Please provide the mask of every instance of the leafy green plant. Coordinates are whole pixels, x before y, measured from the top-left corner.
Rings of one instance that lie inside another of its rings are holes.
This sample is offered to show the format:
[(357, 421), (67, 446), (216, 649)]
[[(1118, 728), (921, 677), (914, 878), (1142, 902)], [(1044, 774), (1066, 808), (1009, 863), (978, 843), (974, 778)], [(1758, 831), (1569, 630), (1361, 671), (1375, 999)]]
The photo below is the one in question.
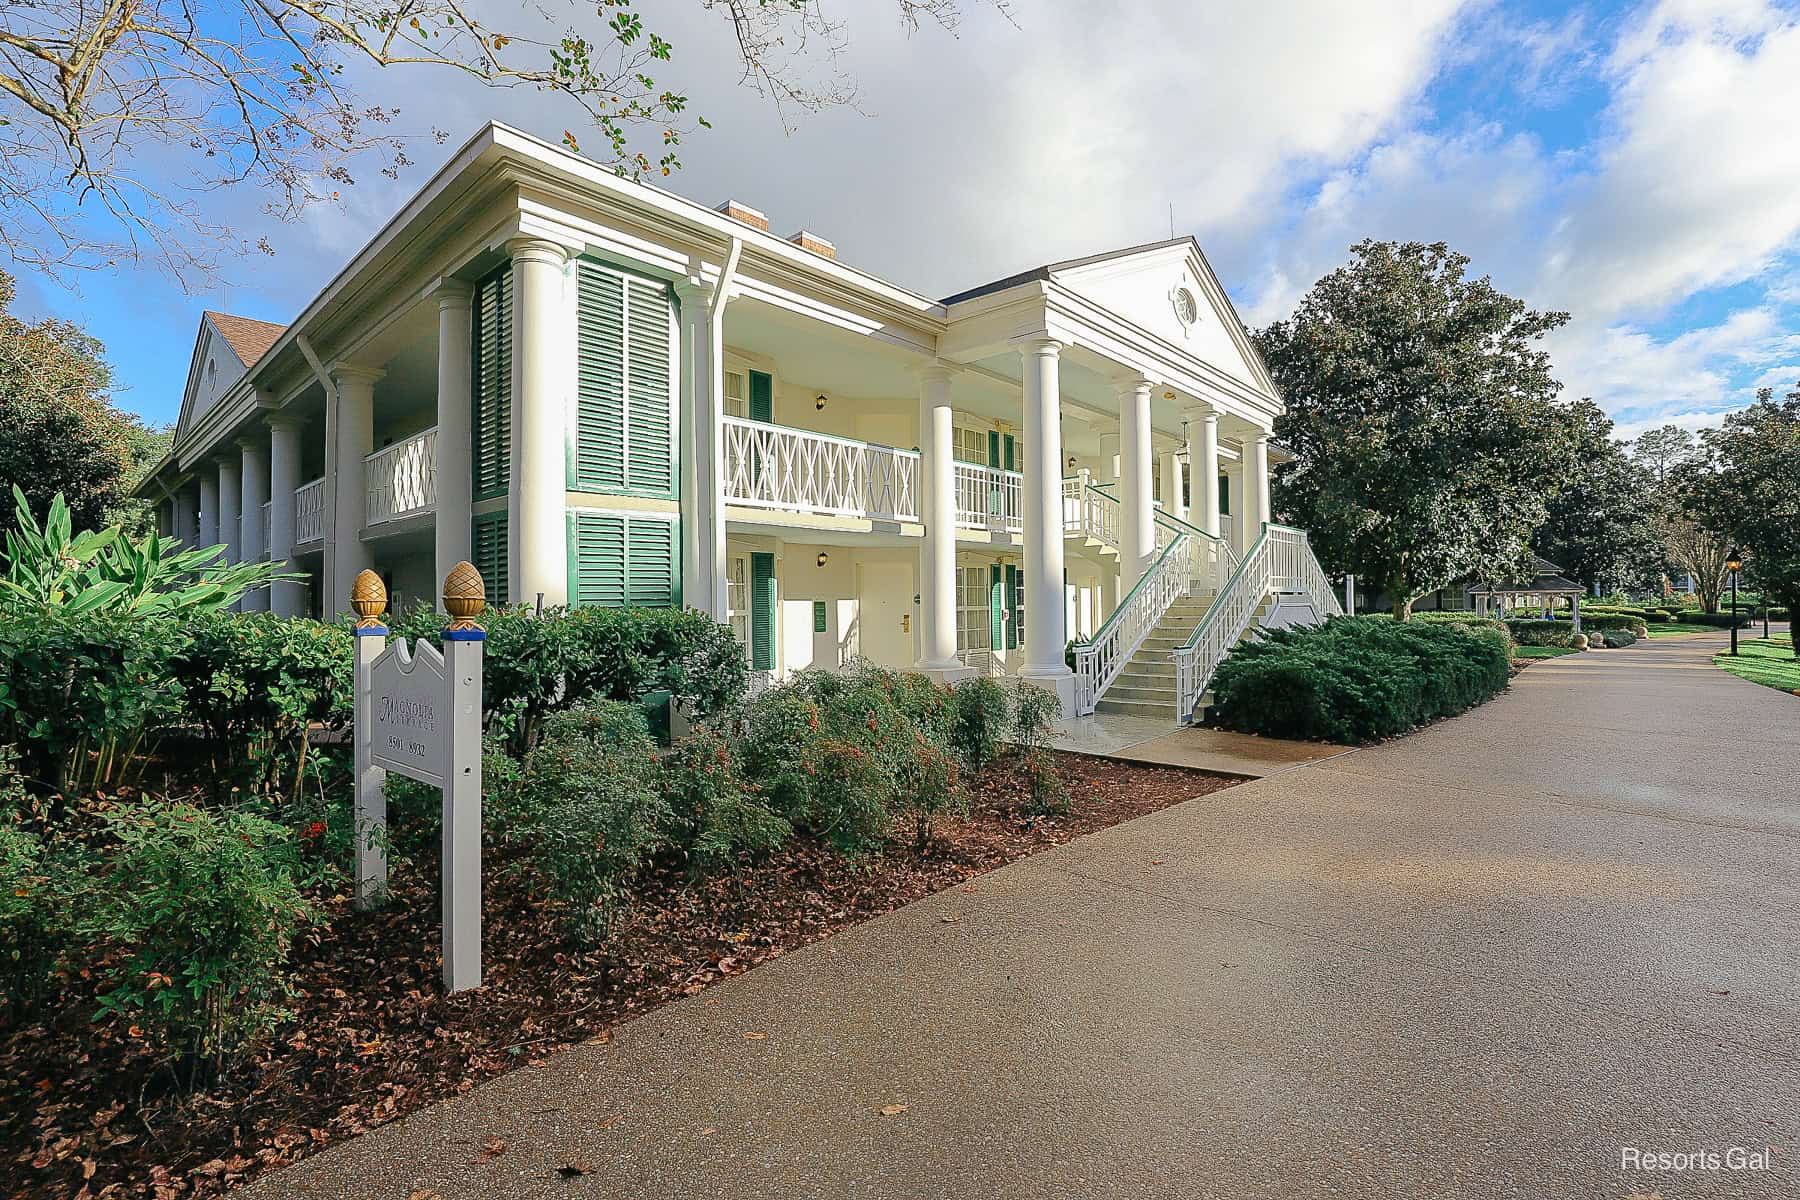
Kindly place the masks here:
[(39, 834), (13, 823), (0, 821), (0, 996), (19, 1010), (34, 1004), (46, 991), (51, 963), (60, 943), (65, 914), (59, 908), (55, 887), (59, 871)]
[(38, 524), (22, 491), (13, 485), (17, 527), (6, 532), (4, 562), (0, 564), (0, 611), (59, 611), (72, 616), (101, 612), (146, 615), (216, 611), (232, 606), (247, 591), (279, 579), (303, 578), (268, 562), (229, 564), (224, 545), (182, 551), (177, 539), (151, 533), (133, 540), (116, 525), (103, 530), (74, 533), (67, 505), (59, 492), (52, 500), (42, 525)]
[(1504, 636), (1482, 627), (1451, 623), (1401, 622), (1365, 617), (1336, 617), (1317, 627), (1265, 632), (1260, 640), (1239, 645), (1220, 666), (1212, 681), (1215, 701), (1208, 714), (1209, 722), (1248, 733), (1359, 744), (1397, 735), (1430, 720), (1460, 712), (1497, 694), (1508, 681), (1510, 648)]
[(735, 870), (746, 860), (778, 849), (792, 833), (792, 827), (742, 775), (730, 741), (715, 727), (702, 724), (676, 740), (670, 750), (659, 758), (659, 787), (669, 806), (669, 841), (685, 852), (695, 873), (706, 874)]
[(288, 989), (284, 970), (296, 931), (315, 917), (294, 881), (293, 837), (284, 827), (242, 810), (210, 811), (182, 801), (148, 800), (106, 818), (114, 844), (84, 920), (84, 931), (101, 943), (96, 969), (103, 979), (99, 1016), (125, 1022), (149, 1036), (190, 1078), (202, 1068), (220, 1069), (280, 1022)]
[(533, 864), (558, 908), (572, 942), (584, 952), (604, 947), (630, 898), (630, 881), (659, 843), (660, 831), (669, 824), (669, 803), (657, 790), (656, 748), (638, 707), (598, 700), (547, 718), (543, 739), (526, 761), (523, 787), (536, 818), (531, 833)]
[(953, 718), (951, 728), (952, 743), (964, 767), (974, 776), (997, 757), (1013, 722), (1011, 698), (1006, 689), (998, 680), (985, 676), (977, 676), (958, 683), (952, 691)]
[(1061, 701), (1053, 691), (1021, 682), (1015, 689), (1012, 739), (1021, 756), (1022, 765), (1027, 777), (1032, 810), (1039, 813), (1066, 812), (1069, 805), (1069, 793), (1058, 772), (1050, 746), (1055, 727), (1062, 715)]
[(0, 741), (20, 747), (23, 773), (41, 790), (65, 794), (127, 782), (140, 772), (160, 733), (179, 717), (180, 693), (168, 685), (169, 655), (183, 642), (179, 625), (165, 618), (147, 618), (108, 612), (77, 614), (60, 610), (16, 613), (0, 618)]

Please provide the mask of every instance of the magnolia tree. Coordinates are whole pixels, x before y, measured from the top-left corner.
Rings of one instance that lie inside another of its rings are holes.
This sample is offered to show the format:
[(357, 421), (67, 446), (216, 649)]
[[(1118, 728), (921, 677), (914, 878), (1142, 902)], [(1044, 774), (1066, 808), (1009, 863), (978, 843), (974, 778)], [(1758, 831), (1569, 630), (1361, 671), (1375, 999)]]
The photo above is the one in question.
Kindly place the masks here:
[(1305, 529), (1328, 570), (1352, 573), (1391, 596), (1396, 616), (1406, 620), (1417, 597), (1468, 577), (1502, 579), (1529, 573), (1531, 532), (1545, 520), (1547, 499), (1564, 483), (1574, 459), (1578, 425), (1554, 399), (1560, 388), (1540, 340), (1568, 319), (1565, 313), (1539, 313), (1497, 290), (1487, 278), (1467, 279), (1468, 259), (1443, 244), (1364, 242), (1353, 247), (1350, 261), (1319, 280), (1291, 316), (1254, 336), (1287, 405), (1274, 433), (1297, 457), (1275, 469), (1276, 507)]
[[(1754, 567), (1760, 587), (1793, 612), (1800, 612), (1800, 388), (1780, 400), (1765, 388), (1754, 405), (1729, 415), (1721, 427), (1703, 432), (1698, 463), (1689, 482), (1690, 505), (1702, 522), (1725, 533)], [(1800, 643), (1794, 643), (1794, 655), (1800, 658)]]
[[(729, 23), (742, 81), (790, 111), (846, 103), (854, 92), (836, 65), (846, 34), (823, 0), (698, 0), (641, 11), (634, 0), (475, 5), (453, 0), (0, 0), (0, 244), (19, 262), (42, 268), (106, 266), (121, 259), (150, 258), (179, 275), (203, 274), (240, 241), (193, 205), (194, 192), (245, 183), (282, 218), (339, 195), (371, 160), (390, 177), (408, 165), (406, 118), (389, 97), (406, 88), (421, 96), (453, 79), (549, 94), (570, 112), (564, 143), (628, 174), (668, 174), (678, 167), (682, 136), (705, 122), (666, 74), (677, 53), (670, 26), (708, 16)], [(953, 27), (959, 0), (884, 0), (910, 29), (929, 19)], [(390, 67), (407, 75), (387, 82)]]

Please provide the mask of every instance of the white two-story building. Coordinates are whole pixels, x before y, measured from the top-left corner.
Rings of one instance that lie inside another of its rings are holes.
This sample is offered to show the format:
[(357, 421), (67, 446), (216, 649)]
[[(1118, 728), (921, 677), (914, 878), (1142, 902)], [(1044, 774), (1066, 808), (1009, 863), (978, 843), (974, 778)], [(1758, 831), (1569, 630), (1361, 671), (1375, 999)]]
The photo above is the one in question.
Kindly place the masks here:
[(203, 315), (172, 454), (141, 490), (160, 502), (164, 530), (194, 544), (226, 543), (233, 559), (273, 558), (305, 574), (246, 599), (246, 607), (326, 617), (347, 609), (351, 579), (373, 566), (398, 604), (431, 603), (454, 562), (473, 560), (497, 604), (690, 605), (732, 625), (756, 670), (773, 677), (858, 656), (951, 679), (976, 671), (1005, 672), (1058, 690), (1071, 713), (1109, 706), (1168, 715), (1190, 712), (1212, 667), (1249, 624), (1280, 604), (1336, 610), (1302, 533), (1269, 525), (1269, 429), (1282, 404), (1227, 298), (1193, 239), (1176, 239), (1049, 265), (934, 301), (837, 261), (830, 241), (807, 232), (775, 237), (761, 213), (733, 201), (711, 208), (637, 182), (503, 125), (485, 126), (287, 327), (213, 313)]

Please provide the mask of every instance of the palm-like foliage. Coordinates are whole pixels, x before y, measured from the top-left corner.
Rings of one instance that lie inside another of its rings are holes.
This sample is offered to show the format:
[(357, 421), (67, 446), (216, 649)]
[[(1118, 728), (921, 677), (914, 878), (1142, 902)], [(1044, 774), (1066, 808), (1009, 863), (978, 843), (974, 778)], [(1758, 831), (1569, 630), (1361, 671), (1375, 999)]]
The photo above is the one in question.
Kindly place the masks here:
[(224, 545), (182, 550), (177, 539), (152, 533), (136, 540), (124, 535), (118, 526), (74, 533), (68, 508), (60, 492), (52, 500), (41, 527), (15, 484), (16, 528), (6, 531), (4, 561), (0, 563), (0, 610), (42, 610), (74, 615), (99, 612), (139, 615), (216, 611), (231, 606), (247, 591), (279, 579), (300, 578), (270, 562), (227, 563)]

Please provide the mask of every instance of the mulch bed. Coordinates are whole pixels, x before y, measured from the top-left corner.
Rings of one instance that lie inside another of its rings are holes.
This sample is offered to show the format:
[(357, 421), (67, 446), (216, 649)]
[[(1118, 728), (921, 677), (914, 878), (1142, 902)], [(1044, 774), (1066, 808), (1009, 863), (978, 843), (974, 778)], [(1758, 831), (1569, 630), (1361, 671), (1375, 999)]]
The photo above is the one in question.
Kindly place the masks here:
[(486, 985), (450, 999), (439, 988), (437, 864), (396, 864), (392, 904), (380, 913), (354, 914), (341, 896), (324, 904), (328, 917), (295, 952), (293, 1019), (251, 1059), (199, 1094), (182, 1095), (139, 1043), (112, 1026), (91, 1024), (85, 1001), (0, 1034), (0, 1194), (15, 1198), (210, 1197), (255, 1176), (546, 1056), (560, 1045), (606, 1037), (611, 1026), (875, 916), (1041, 849), (1239, 782), (1202, 773), (1060, 753), (1059, 765), (1075, 803), (1071, 814), (1032, 819), (1023, 815), (1025, 782), (1005, 764), (989, 771), (970, 817), (940, 822), (936, 844), (923, 855), (897, 841), (886, 853), (856, 863), (799, 840), (743, 878), (690, 883), (679, 864), (660, 866), (648, 880), (604, 978), (597, 964), (569, 956), (549, 914), (505, 861), (486, 862)]

